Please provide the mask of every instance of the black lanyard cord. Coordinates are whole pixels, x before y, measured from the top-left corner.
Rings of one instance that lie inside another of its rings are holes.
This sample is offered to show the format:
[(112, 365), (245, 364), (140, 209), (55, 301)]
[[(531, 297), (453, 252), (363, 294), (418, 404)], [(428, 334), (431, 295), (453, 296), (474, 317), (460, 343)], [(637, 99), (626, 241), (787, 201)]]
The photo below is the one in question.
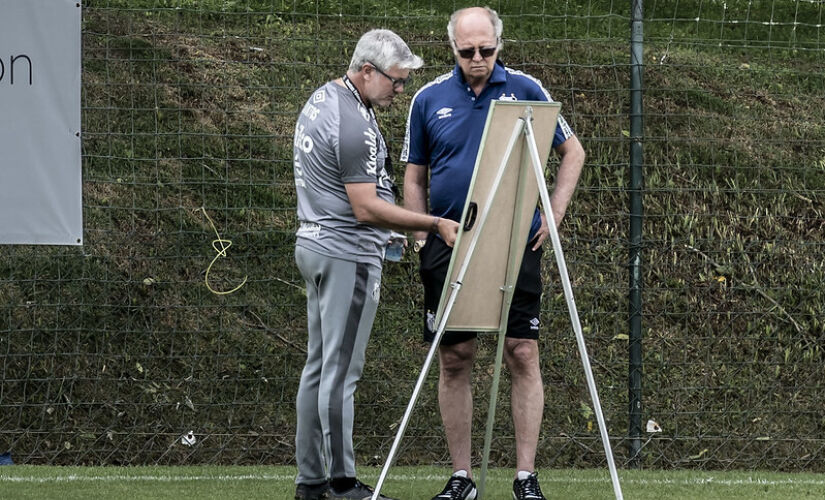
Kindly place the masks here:
[[(359, 103), (367, 109), (378, 132), (378, 135), (382, 144), (387, 152), (385, 164), (385, 169), (388, 175), (392, 178), (393, 176), (393, 167), (389, 155), (389, 151), (377, 121), (376, 115), (372, 106), (367, 106), (364, 102), (359, 91), (351, 80), (345, 73), (342, 78), (344, 83)], [(397, 195), (397, 189), (393, 181), (392, 189)]]

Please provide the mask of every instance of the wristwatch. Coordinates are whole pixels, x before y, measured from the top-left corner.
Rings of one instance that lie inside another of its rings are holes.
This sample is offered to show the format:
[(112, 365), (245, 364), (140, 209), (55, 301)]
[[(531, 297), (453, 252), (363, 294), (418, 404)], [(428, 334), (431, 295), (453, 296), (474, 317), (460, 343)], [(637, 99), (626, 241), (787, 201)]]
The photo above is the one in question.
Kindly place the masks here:
[(414, 252), (417, 253), (424, 247), (426, 243), (426, 239), (415, 240), (413, 247)]

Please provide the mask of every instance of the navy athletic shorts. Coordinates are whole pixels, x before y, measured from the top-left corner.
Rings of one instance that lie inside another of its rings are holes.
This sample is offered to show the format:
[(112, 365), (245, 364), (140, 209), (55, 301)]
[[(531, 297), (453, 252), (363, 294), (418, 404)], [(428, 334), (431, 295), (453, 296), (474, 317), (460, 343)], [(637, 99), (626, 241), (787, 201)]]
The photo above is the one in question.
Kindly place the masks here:
[[(533, 251), (532, 244), (528, 244), (525, 250), (510, 309), (506, 336), (513, 338), (538, 339), (539, 335), (542, 286), (541, 275), (541, 260), (543, 248)], [(435, 316), (440, 300), (450, 261), (452, 249), (440, 238), (433, 233), (429, 233), (425, 246), (419, 251), (420, 265), (419, 272), (425, 289), (424, 298), (425, 302), (424, 335), (425, 342), (431, 343), (435, 336)], [(446, 331), (442, 338), (441, 345), (454, 345), (477, 337), (477, 332), (457, 331)]]

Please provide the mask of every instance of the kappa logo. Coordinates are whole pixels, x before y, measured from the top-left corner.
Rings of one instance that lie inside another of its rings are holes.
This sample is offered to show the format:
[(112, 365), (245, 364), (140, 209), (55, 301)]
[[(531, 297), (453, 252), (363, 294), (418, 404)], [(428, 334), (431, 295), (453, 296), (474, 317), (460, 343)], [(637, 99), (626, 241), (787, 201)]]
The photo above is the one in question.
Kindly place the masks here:
[(539, 330), (539, 323), (540, 323), (539, 319), (534, 317), (530, 321), (530, 329), (533, 330)]
[(325, 100), (326, 95), (325, 94), (325, 90), (322, 89), (318, 91), (313, 95), (313, 103), (316, 104), (324, 102)]
[(512, 92), (508, 97), (504, 92), (499, 98), (498, 100), (503, 101), (516, 101), (518, 100), (516, 96)]
[(437, 115), (439, 120), (442, 119), (451, 117), (452, 115), (453, 108), (447, 107), (443, 107), (436, 112), (436, 116)]

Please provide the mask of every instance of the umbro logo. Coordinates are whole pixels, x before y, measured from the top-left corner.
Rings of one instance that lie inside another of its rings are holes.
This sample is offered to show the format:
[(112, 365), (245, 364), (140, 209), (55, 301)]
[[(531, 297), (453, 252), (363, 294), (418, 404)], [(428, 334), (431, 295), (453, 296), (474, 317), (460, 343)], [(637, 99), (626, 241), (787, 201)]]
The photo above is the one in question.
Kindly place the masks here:
[(313, 95), (313, 103), (317, 104), (325, 101), (325, 90), (321, 89)]
[(530, 329), (533, 330), (538, 330), (539, 328), (539, 324), (540, 322), (538, 318), (532, 318), (530, 321)]
[(452, 114), (453, 108), (447, 107), (443, 107), (436, 112), (437, 115), (439, 120), (442, 119), (447, 118), (452, 116)]

